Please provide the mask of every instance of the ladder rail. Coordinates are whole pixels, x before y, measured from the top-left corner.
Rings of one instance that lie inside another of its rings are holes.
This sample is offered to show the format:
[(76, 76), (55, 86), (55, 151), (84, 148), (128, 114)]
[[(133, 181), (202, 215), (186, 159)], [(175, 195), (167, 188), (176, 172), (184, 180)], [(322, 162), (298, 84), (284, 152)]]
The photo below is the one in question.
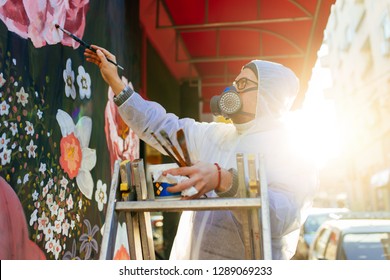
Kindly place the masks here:
[(118, 217), (115, 208), (116, 196), (119, 183), (119, 174), (120, 160), (116, 160), (114, 164), (114, 170), (111, 183), (109, 196), (106, 213), (105, 222), (103, 233), (101, 249), (99, 257), (100, 260), (109, 259), (113, 259), (115, 243), (116, 233), (117, 235)]

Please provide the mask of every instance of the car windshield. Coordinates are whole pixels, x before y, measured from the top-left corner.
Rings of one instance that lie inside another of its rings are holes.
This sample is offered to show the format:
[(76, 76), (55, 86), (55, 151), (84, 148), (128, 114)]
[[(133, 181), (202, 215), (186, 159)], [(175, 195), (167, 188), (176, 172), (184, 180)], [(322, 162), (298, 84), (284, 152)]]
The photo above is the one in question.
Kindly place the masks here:
[(390, 260), (390, 233), (355, 233), (353, 234), (348, 234), (344, 235), (342, 242), (342, 251), (343, 259), (354, 260)]

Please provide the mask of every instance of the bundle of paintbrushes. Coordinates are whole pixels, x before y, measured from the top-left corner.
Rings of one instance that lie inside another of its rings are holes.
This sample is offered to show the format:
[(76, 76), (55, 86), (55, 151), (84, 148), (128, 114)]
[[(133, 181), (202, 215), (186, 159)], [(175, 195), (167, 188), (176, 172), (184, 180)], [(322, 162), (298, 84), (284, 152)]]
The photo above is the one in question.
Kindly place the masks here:
[(166, 132), (167, 131), (161, 130), (160, 133), (162, 140), (158, 138), (156, 134), (154, 132), (150, 132), (151, 134), (159, 144), (165, 151), (171, 159), (181, 167), (187, 166), (191, 166), (192, 165), (187, 147), (184, 133), (183, 129), (181, 129), (177, 131), (176, 137), (183, 155), (183, 157), (177, 148), (175, 146), (171, 140)]

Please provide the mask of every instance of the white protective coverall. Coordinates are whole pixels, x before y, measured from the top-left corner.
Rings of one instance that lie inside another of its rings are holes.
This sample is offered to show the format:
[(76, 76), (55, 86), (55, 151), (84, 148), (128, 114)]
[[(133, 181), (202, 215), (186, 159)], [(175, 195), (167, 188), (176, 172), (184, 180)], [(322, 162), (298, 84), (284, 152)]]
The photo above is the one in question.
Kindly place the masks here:
[[(289, 111), (298, 92), (299, 81), (292, 71), (282, 65), (266, 61), (254, 60), (258, 73), (258, 91), (256, 115), (255, 119), (246, 124), (202, 123), (188, 118), (180, 119), (174, 114), (166, 113), (165, 109), (157, 103), (145, 100), (135, 92), (118, 108), (123, 119), (140, 138), (163, 153), (165, 153), (148, 131), (158, 132), (163, 128), (176, 145), (176, 133), (181, 127), (184, 131), (192, 162), (201, 161), (212, 163), (217, 162), (223, 169), (236, 168), (236, 153), (264, 155), (269, 194), (272, 243), (272, 259), (289, 259), (294, 255), (299, 235), (299, 230), (306, 218), (305, 210), (310, 206), (317, 188), (317, 174), (315, 166), (305, 158), (301, 148), (295, 147), (291, 138), (291, 132), (283, 124), (281, 117)], [(230, 211), (187, 211), (182, 214), (171, 253), (170, 259), (245, 259), (240, 220)], [(212, 191), (207, 194), (209, 198), (218, 195)]]

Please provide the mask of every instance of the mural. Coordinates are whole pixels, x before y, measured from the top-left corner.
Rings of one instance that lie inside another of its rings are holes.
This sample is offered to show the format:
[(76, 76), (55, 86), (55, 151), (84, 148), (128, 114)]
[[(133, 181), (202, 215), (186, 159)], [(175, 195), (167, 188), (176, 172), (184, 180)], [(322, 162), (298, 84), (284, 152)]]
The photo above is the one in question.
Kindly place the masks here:
[[(93, 11), (97, 17), (107, 16), (105, 7), (116, 4), (124, 5), (122, 1), (101, 1), (95, 0), (93, 4), (86, 0), (42, 0), (38, 1), (16, 0), (0, 0), (0, 176), (12, 187), (24, 209), (30, 239), (36, 243), (48, 259), (98, 259), (101, 240), (112, 170), (112, 162), (119, 158), (133, 159), (139, 157), (139, 140), (122, 122), (112, 102), (112, 93), (105, 85), (96, 69), (84, 62), (83, 51), (76, 42), (61, 35), (53, 25), (57, 23), (82, 39), (87, 23), (87, 11)], [(119, 245), (119, 258), (128, 258), (127, 244)], [(98, 35), (96, 44), (101, 40)]]

